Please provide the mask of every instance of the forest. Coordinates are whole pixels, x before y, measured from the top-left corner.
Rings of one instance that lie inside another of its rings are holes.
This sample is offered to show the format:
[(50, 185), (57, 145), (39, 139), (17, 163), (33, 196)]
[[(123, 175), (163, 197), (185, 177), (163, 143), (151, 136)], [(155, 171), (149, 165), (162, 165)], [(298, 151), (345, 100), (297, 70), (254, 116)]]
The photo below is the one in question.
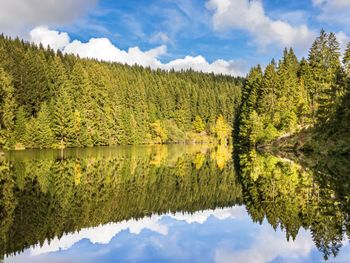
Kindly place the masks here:
[(19, 39), (13, 39), (0, 35), (0, 144), (6, 149), (83, 147), (91, 146), (138, 144), (201, 142), (218, 142), (225, 145), (231, 138), (232, 124), (235, 117), (235, 109), (239, 107), (243, 78), (200, 73), (189, 70), (182, 72), (155, 70), (138, 66), (131, 66), (115, 63), (110, 63), (89, 59), (81, 59), (76, 56), (53, 51), (50, 47), (37, 46)]
[(217, 143), (225, 145), (232, 142), (232, 134), (234, 134), (234, 144), (240, 149), (247, 149), (274, 144), (282, 148), (286, 146), (293, 149), (331, 153), (350, 153), (350, 42), (342, 55), (340, 51), (340, 45), (334, 33), (327, 33), (323, 29), (310, 48), (308, 58), (303, 58), (299, 61), (292, 48), (284, 50), (282, 58), (278, 61), (273, 60), (264, 70), (260, 65), (252, 68), (246, 78), (201, 73), (190, 70), (180, 72), (166, 71), (81, 58), (53, 50), (49, 47), (38, 46), (21, 40), (0, 36), (0, 144), (6, 149), (86, 147), (93, 146), (139, 144), (198, 143)]
[(242, 91), (242, 103), (238, 115), (236, 134), (236, 142), (240, 149), (249, 149), (261, 145), (266, 145), (273, 141), (283, 140), (283, 144), (276, 143), (277, 147), (282, 145), (301, 150), (328, 153), (340, 153), (345, 154), (350, 153), (350, 42), (342, 55), (340, 51), (340, 45), (334, 33), (326, 33), (323, 29), (312, 45), (307, 59), (303, 58), (299, 62), (293, 49), (285, 49), (282, 59), (277, 62), (273, 59), (264, 71), (260, 65), (253, 67), (248, 75)]

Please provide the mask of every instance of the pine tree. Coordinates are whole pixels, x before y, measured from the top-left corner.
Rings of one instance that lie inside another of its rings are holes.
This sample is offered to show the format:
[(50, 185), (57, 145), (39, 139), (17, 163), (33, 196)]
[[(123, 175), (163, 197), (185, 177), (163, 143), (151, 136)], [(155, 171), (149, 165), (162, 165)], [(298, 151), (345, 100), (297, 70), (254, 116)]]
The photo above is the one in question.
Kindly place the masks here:
[(193, 123), (193, 128), (195, 132), (200, 133), (204, 131), (205, 131), (205, 124), (200, 116), (197, 115), (194, 120)]
[(343, 58), (343, 63), (345, 71), (347, 77), (350, 78), (350, 41), (347, 45)]
[(75, 117), (72, 102), (69, 91), (71, 89), (70, 85), (71, 85), (70, 81), (66, 81), (66, 82), (62, 84), (59, 91), (55, 101), (53, 114), (54, 116), (53, 121), (54, 125), (53, 126), (53, 130), (58, 141), (61, 147), (70, 146), (74, 146), (75, 140), (74, 138), (77, 134), (74, 128), (75, 122)]
[(327, 88), (323, 89), (320, 95), (319, 102), (320, 105), (318, 115), (320, 122), (327, 122), (334, 112), (336, 107), (336, 103), (342, 92), (341, 92), (339, 84), (341, 71), (340, 56), (340, 45), (336, 38), (334, 33), (331, 32), (328, 37), (327, 45), (328, 49), (327, 60), (327, 66), (325, 74), (327, 75), (327, 79), (328, 83)]
[(311, 89), (311, 102), (314, 113), (313, 115), (317, 114), (317, 118), (320, 123), (327, 121), (334, 110), (336, 99), (338, 95), (338, 79), (340, 72), (340, 61), (339, 44), (335, 37), (334, 33), (326, 34), (324, 30), (322, 30), (320, 35), (313, 44), (309, 54), (309, 61), (312, 73), (312, 81), (310, 85)]
[(14, 89), (12, 85), (10, 76), (5, 72), (3, 68), (0, 68), (0, 143), (5, 145), (7, 147), (11, 147), (13, 143), (12, 137), (13, 133), (15, 113), (16, 103), (14, 97)]
[(66, 82), (68, 78), (66, 69), (60, 57), (56, 55), (49, 65), (49, 71), (48, 75), (49, 79), (50, 91), (51, 96), (56, 96), (59, 91), (61, 86)]
[(25, 147), (27, 141), (26, 134), (27, 136), (26, 127), (27, 120), (24, 108), (21, 106), (20, 106), (17, 111), (16, 113), (14, 131), (14, 135), (15, 143), (19, 145), (16, 147)]
[(277, 80), (276, 66), (274, 61), (273, 61), (266, 67), (265, 71), (261, 85), (260, 100), (258, 104), (258, 106), (259, 112), (264, 113), (266, 114), (269, 121), (273, 121), (274, 116), (276, 108), (277, 98), (277, 84), (278, 78)]
[(46, 103), (43, 103), (37, 117), (32, 117), (28, 123), (26, 128), (28, 141), (28, 145), (33, 148), (47, 148), (51, 147), (54, 141), (54, 134), (51, 128), (52, 118), (50, 113), (49, 108)]
[(250, 147), (251, 145), (249, 139), (251, 131), (252, 133), (250, 120), (252, 112), (257, 110), (258, 97), (261, 91), (261, 86), (263, 75), (260, 65), (251, 69), (250, 73), (248, 74), (247, 79), (244, 86), (242, 90), (242, 100), (241, 111), (239, 115), (239, 126), (236, 131), (238, 138), (237, 144), (239, 144), (241, 148), (244, 147)]
[(24, 106), (29, 114), (35, 116), (40, 109), (41, 102), (47, 101), (50, 95), (49, 84), (46, 69), (46, 62), (43, 53), (39, 52), (35, 52), (29, 49), (26, 53), (24, 60), (24, 65), (25, 71), (21, 80), (21, 84), (18, 88), (17, 94), (21, 96), (15, 96), (19, 104)]

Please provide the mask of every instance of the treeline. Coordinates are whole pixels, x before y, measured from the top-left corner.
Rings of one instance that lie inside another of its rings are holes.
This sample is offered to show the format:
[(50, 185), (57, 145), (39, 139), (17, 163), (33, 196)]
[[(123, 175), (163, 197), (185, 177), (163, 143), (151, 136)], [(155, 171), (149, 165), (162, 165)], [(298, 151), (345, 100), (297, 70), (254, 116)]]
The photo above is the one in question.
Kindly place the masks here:
[(217, 153), (199, 146), (178, 146), (156, 145), (157, 146), (105, 148), (56, 151), (52, 150), (15, 152), (9, 158), (0, 160), (0, 260), (6, 255), (18, 253), (31, 246), (44, 243), (62, 235), (78, 231), (84, 228), (115, 222), (146, 217), (155, 214), (163, 214), (179, 212), (193, 213), (199, 211), (242, 204), (242, 193), (230, 158), (223, 169), (218, 169), (219, 157)]
[(326, 139), (330, 145), (331, 138), (337, 142), (344, 137), (340, 144), (349, 146), (350, 124), (350, 44), (349, 44), (341, 62), (340, 45), (333, 33), (327, 33), (322, 30), (320, 35), (314, 42), (311, 48), (307, 59), (298, 60), (294, 53), (293, 49), (285, 50), (282, 58), (279, 62), (272, 61), (263, 72), (259, 65), (251, 69), (242, 91), (242, 102), (238, 119), (238, 128), (236, 132), (239, 145), (244, 148), (250, 148), (270, 142), (280, 136), (286, 136), (303, 128), (313, 127), (313, 137), (318, 141)]
[(235, 110), (240, 103), (240, 97), (242, 78), (235, 78), (228, 76), (200, 73), (189, 70), (182, 72), (153, 71), (149, 68), (96, 61), (65, 54), (19, 40), (0, 36), (0, 143), (7, 148), (43, 148), (127, 144), (168, 143), (216, 139), (220, 141), (226, 141), (230, 134)]

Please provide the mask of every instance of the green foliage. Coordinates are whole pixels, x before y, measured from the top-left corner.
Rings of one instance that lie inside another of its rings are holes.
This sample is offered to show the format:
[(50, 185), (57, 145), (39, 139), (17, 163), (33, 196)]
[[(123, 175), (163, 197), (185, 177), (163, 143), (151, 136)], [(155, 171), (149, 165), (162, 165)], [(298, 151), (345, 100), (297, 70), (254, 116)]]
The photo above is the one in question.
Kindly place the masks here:
[(27, 124), (26, 130), (27, 132), (28, 143), (29, 147), (43, 148), (47, 148), (52, 147), (54, 140), (54, 134), (51, 128), (52, 118), (48, 106), (44, 103), (43, 103), (39, 112), (37, 118), (33, 117), (30, 120)]
[(14, 97), (14, 89), (12, 85), (10, 76), (6, 73), (4, 69), (0, 67), (0, 143), (4, 143), (6, 147), (10, 147), (13, 142), (12, 138), (14, 125), (15, 111), (16, 105)]
[[(21, 251), (29, 246), (33, 246), (46, 240), (50, 241), (65, 234), (108, 223), (141, 218), (155, 214), (163, 214), (171, 212), (181, 212), (192, 213), (218, 207), (228, 207), (242, 202), (241, 188), (234, 171), (231, 158), (224, 163), (220, 154), (213, 153), (205, 147), (197, 146), (174, 146), (159, 145), (155, 146), (110, 148), (65, 149), (63, 159), (59, 151), (47, 150), (43, 154), (35, 155), (25, 152), (18, 154), (14, 152), (12, 160), (0, 160), (0, 257)], [(218, 163), (223, 166), (218, 170)]]
[(238, 119), (238, 128), (235, 132), (237, 141), (241, 149), (268, 143), (280, 136), (287, 136), (305, 127), (316, 125), (314, 131), (328, 136), (341, 127), (341, 136), (349, 136), (350, 129), (346, 131), (347, 124), (344, 118), (349, 107), (347, 96), (349, 88), (348, 76), (350, 55), (350, 44), (344, 56), (342, 69), (340, 61), (339, 43), (333, 33), (328, 34), (322, 30), (320, 35), (314, 42), (310, 50), (308, 60), (302, 59), (299, 63), (292, 49), (285, 49), (284, 54), (277, 67), (273, 60), (262, 73), (259, 66), (252, 69), (248, 76), (242, 91), (242, 101)]
[(54, 114), (53, 123), (53, 128), (55, 135), (59, 142), (63, 146), (67, 146), (74, 145), (76, 142), (73, 137), (77, 135), (76, 133), (77, 129), (73, 126), (77, 125), (79, 126), (80, 119), (76, 116), (73, 108), (73, 104), (68, 92), (69, 87), (71, 82), (65, 81), (62, 85), (55, 99), (54, 104), (54, 109), (53, 116)]
[[(28, 137), (23, 146), (27, 148), (57, 147), (79, 147), (123, 144), (170, 143), (178, 143), (192, 140), (193, 131), (199, 134), (205, 130), (209, 132), (207, 136), (214, 137), (210, 131), (220, 113), (230, 126), (240, 103), (242, 79), (228, 76), (201, 73), (190, 70), (182, 72), (155, 70), (138, 66), (129, 66), (116, 63), (99, 62), (95, 60), (81, 59), (73, 55), (67, 55), (24, 42), (0, 36), (0, 62), (7, 74), (6, 78), (12, 79), (12, 95), (18, 106), (22, 107), (20, 115), (26, 116), (23, 120), (26, 124)], [(43, 104), (47, 105), (47, 114), (51, 116), (49, 125), (54, 134), (50, 142), (44, 143), (38, 139), (32, 140), (38, 132), (35, 127), (40, 127), (38, 117)], [(17, 140), (9, 130), (3, 129), (2, 144)], [(16, 114), (16, 107), (12, 107), (12, 120)]]
[(343, 243), (344, 238), (349, 236), (350, 231), (348, 222), (349, 212), (349, 183), (345, 183), (350, 166), (348, 158), (337, 159), (333, 158), (327, 158), (321, 159), (317, 156), (311, 156), (312, 158), (303, 157), (303, 165), (299, 165), (296, 161), (265, 154), (261, 155), (254, 151), (250, 151), (239, 156), (240, 168), (239, 178), (242, 185), (244, 203), (253, 221), (262, 223), (265, 219), (275, 229), (280, 228), (284, 230), (287, 240), (295, 240), (300, 229), (308, 229), (316, 246), (323, 254), (325, 259), (337, 255)]
[(218, 141), (219, 145), (226, 145), (228, 144), (231, 137), (231, 133), (232, 129), (231, 128), (226, 122), (223, 116), (221, 115), (219, 115), (219, 117), (217, 119), (213, 130)]
[(162, 126), (161, 122), (158, 119), (157, 121), (151, 124), (152, 130), (152, 132), (154, 136), (156, 142), (160, 143), (164, 143), (168, 140), (168, 136), (167, 132)]
[(205, 124), (200, 116), (197, 115), (194, 120), (192, 124), (193, 128), (194, 131), (198, 133), (200, 133), (204, 131), (205, 131)]
[(23, 148), (26, 143), (27, 141), (27, 134), (26, 127), (27, 119), (25, 113), (25, 111), (23, 107), (19, 107), (17, 111), (15, 119), (14, 134), (15, 143), (18, 144), (22, 145)]
[(348, 78), (350, 77), (350, 41), (347, 45), (347, 46), (343, 59), (343, 63), (345, 72)]

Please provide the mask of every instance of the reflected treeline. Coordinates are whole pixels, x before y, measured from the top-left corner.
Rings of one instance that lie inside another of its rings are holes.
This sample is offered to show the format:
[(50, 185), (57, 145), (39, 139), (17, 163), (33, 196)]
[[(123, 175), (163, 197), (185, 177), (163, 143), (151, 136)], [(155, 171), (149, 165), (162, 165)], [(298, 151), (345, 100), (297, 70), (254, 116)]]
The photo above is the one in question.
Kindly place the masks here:
[(88, 227), (135, 218), (140, 218), (155, 213), (163, 213), (181, 211), (188, 212), (242, 204), (242, 192), (234, 172), (233, 163), (230, 159), (230, 152), (228, 148), (210, 149), (200, 146), (146, 146), (144, 147), (131, 147), (80, 149), (70, 149), (63, 152), (50, 150), (9, 153), (0, 162), (0, 238), (1, 258), (5, 255), (22, 251), (26, 248), (37, 243), (43, 244), (46, 239), (50, 239)]
[(255, 151), (240, 155), (240, 180), (242, 184), (244, 202), (250, 215), (254, 221), (261, 223), (265, 218), (275, 229), (280, 228), (286, 232), (287, 239), (295, 239), (301, 228), (309, 229), (316, 247), (323, 253), (325, 259), (337, 255), (344, 239), (350, 237), (350, 223), (349, 219), (350, 211), (350, 162), (347, 157), (339, 157), (335, 158), (314, 156), (310, 157), (303, 157), (302, 166), (299, 159), (294, 161), (285, 157), (279, 157), (266, 154), (259, 154)]

